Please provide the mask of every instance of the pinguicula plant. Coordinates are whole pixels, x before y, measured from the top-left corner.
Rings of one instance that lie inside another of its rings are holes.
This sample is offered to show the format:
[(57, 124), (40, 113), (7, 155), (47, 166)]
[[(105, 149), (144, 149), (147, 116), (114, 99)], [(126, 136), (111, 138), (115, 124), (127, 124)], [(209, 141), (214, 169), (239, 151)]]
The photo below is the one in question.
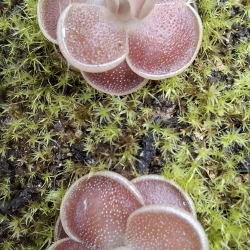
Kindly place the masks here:
[(106, 93), (121, 95), (131, 93), (145, 85), (150, 80), (157, 80), (167, 78), (178, 74), (185, 70), (194, 60), (200, 47), (202, 36), (202, 25), (201, 20), (196, 10), (190, 1), (182, 0), (136, 0), (94, 0), (40, 0), (38, 6), (38, 19), (41, 30), (46, 37), (57, 46), (68, 63), (81, 72), (86, 81), (95, 88)]

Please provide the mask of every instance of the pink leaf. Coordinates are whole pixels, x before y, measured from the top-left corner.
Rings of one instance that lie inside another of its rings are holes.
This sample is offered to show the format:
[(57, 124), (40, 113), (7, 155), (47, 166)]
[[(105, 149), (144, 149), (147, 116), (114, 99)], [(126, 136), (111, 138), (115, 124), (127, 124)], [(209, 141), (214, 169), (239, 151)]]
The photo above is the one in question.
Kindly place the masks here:
[(161, 5), (156, 4), (154, 8), (149, 15), (129, 31), (129, 52), (127, 61), (131, 69), (143, 77), (150, 79), (163, 79), (180, 73), (190, 65), (198, 52), (200, 46), (202, 35), (202, 26), (201, 21), (196, 11), (189, 5), (181, 1), (172, 2)]
[(189, 250), (208, 250), (209, 248), (207, 238), (203, 229), (197, 220), (189, 213), (179, 208), (161, 205), (147, 205), (133, 212), (128, 219), (126, 234), (126, 244), (133, 249), (140, 250), (178, 250), (182, 249)]
[(141, 77), (132, 71), (127, 64), (125, 60), (122, 63), (113, 69), (110, 70), (105, 72), (99, 73), (94, 73), (82, 72), (82, 74), (88, 83), (95, 88), (101, 91), (106, 93), (119, 95), (123, 95), (134, 92), (136, 90), (140, 88), (148, 82), (148, 79), (145, 79)]
[(196, 218), (196, 213), (194, 205), (191, 199), (174, 181), (168, 180), (163, 177), (156, 175), (146, 175), (133, 179), (131, 182), (134, 184), (141, 194), (143, 198), (146, 205), (155, 204), (169, 205), (176, 206), (183, 209), (192, 214)]
[(80, 70), (90, 72), (102, 72), (113, 68), (120, 64), (124, 59), (127, 53), (126, 38), (126, 33), (123, 27), (118, 25), (114, 20), (107, 18), (105, 8), (100, 6), (93, 6), (81, 4), (70, 4), (61, 15), (58, 24), (57, 32), (59, 46), (62, 53), (69, 63)]
[(120, 246), (124, 246), (126, 223), (129, 215), (135, 210), (139, 208), (143, 205), (142, 197), (136, 188), (125, 178), (117, 174), (107, 171), (102, 171), (93, 174), (90, 178), (88, 175), (81, 178), (72, 185), (64, 197), (61, 205), (60, 214), (61, 221), (65, 231), (69, 237), (84, 244), (88, 247), (97, 250), (108, 250)]

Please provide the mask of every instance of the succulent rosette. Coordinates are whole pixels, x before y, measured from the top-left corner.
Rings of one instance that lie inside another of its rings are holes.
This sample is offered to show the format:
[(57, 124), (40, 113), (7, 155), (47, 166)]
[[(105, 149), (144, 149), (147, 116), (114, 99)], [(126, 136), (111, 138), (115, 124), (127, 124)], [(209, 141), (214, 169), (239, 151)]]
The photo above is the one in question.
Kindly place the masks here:
[(52, 42), (58, 46), (63, 56), (69, 64), (80, 71), (88, 83), (98, 90), (111, 94), (122, 95), (131, 93), (145, 85), (148, 80), (157, 80), (167, 78), (181, 73), (192, 63), (198, 52), (202, 37), (202, 26), (200, 18), (195, 8), (189, 1), (182, 0), (62, 0), (38, 0), (38, 21), (43, 34)]
[(66, 193), (63, 199), (60, 210), (60, 217), (56, 225), (55, 232), (55, 242), (48, 250), (155, 250), (209, 250), (207, 237), (202, 227), (196, 218), (196, 214), (193, 202), (189, 196), (175, 183), (162, 177), (155, 175), (149, 175), (136, 178), (131, 181), (116, 173), (108, 171), (101, 171), (93, 174), (84, 176), (75, 182)]

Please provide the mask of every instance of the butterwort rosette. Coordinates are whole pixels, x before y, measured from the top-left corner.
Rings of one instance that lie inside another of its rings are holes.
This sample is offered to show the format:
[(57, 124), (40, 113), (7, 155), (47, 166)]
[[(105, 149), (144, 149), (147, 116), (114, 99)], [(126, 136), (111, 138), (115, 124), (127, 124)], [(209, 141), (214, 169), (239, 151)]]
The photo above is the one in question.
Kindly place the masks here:
[(196, 9), (190, 1), (182, 0), (61, 0), (38, 0), (38, 21), (43, 34), (52, 42), (58, 45), (63, 56), (70, 65), (81, 72), (86, 81), (95, 88), (103, 92), (118, 95), (123, 95), (131, 93), (145, 85), (150, 80), (164, 79), (181, 73), (193, 62), (198, 52), (202, 37), (202, 22)]
[(55, 242), (48, 250), (156, 250), (177, 250), (181, 249), (190, 250), (209, 250), (208, 241), (204, 231), (197, 219), (194, 205), (190, 197), (174, 182), (157, 175), (147, 175), (136, 178), (130, 181), (124, 177), (116, 173), (108, 171), (102, 171), (86, 175), (77, 180), (67, 191), (62, 201), (60, 211), (60, 217), (56, 223), (55, 232)]

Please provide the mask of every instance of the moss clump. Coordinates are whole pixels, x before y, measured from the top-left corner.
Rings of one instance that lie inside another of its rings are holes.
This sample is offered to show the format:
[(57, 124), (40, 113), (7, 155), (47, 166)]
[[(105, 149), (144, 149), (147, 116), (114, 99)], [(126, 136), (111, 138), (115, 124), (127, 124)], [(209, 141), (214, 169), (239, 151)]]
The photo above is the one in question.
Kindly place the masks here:
[[(52, 46), (40, 33), (36, 18), (36, 0), (5, 0), (0, 3), (0, 101), (0, 156), (0, 249), (46, 249), (53, 240), (53, 228), (58, 215), (61, 199), (67, 188), (73, 181), (91, 170), (110, 169), (131, 177), (139, 174), (139, 171), (158, 173), (176, 181), (191, 195), (196, 205), (199, 219), (207, 232), (212, 250), (221, 249), (234, 249), (241, 250), (250, 248), (249, 214), (250, 210), (249, 164), (250, 144), (250, 107), (249, 103), (250, 83), (250, 5), (248, 1), (226, 1), (204, 0), (197, 3), (204, 24), (204, 36), (201, 50), (193, 65), (184, 74), (158, 82), (153, 81), (140, 91), (124, 97), (116, 97), (100, 93), (88, 86), (79, 74), (67, 69), (67, 65), (61, 62)], [(142, 157), (142, 151), (145, 156), (143, 165), (137, 162)]]

